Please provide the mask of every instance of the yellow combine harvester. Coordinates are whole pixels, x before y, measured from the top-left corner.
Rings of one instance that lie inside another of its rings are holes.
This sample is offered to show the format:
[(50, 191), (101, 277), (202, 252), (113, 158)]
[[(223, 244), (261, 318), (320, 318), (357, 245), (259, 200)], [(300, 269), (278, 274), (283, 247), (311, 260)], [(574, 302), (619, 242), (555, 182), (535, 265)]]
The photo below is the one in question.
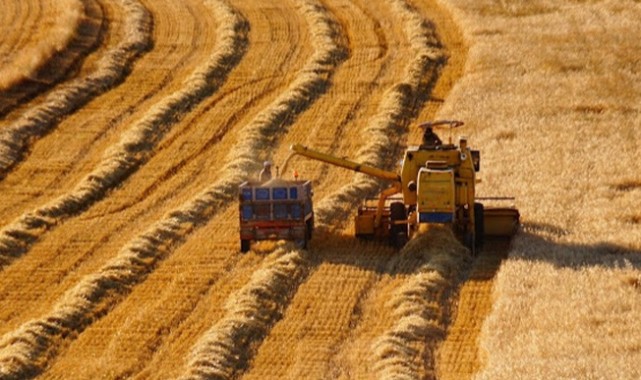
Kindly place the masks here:
[(509, 200), (513, 198), (477, 198), (475, 193), (476, 175), (480, 168), (480, 151), (470, 149), (465, 138), (461, 138), (458, 146), (451, 143), (451, 136), (448, 144), (443, 144), (431, 128), (444, 125), (453, 128), (463, 125), (461, 121), (438, 121), (419, 125), (425, 129), (422, 145), (408, 148), (404, 157), (400, 174), (388, 171), (318, 152), (298, 144), (291, 146), (291, 150), (296, 154), (390, 181), (392, 185), (380, 194), (377, 201), (364, 204), (359, 209), (355, 219), (355, 231), (357, 236), (363, 238), (389, 238), (392, 244), (401, 248), (418, 229), (419, 224), (426, 223), (449, 224), (461, 241), (475, 254), (475, 249), (483, 240), (484, 236), (512, 236), (516, 230), (519, 220), (519, 212), (513, 207), (494, 207), (484, 206), (481, 200)]

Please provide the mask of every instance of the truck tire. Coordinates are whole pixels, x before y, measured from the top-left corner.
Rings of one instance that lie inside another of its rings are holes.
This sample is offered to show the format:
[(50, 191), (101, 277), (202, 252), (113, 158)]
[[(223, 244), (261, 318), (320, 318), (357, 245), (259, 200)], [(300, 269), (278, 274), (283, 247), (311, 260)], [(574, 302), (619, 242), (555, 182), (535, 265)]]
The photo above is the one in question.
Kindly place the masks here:
[(311, 240), (312, 238), (314, 226), (314, 219), (312, 218), (306, 222), (306, 238), (307, 240)]
[(399, 249), (404, 247), (408, 240), (408, 230), (407, 223), (403, 224), (394, 224), (395, 221), (400, 220), (406, 220), (407, 218), (406, 210), (405, 205), (401, 202), (393, 202), (390, 206), (390, 222), (392, 223), (390, 227), (390, 241), (393, 246)]
[(243, 239), (240, 240), (241, 246), (240, 251), (243, 253), (245, 253), (249, 251), (250, 250), (251, 240)]
[(483, 246), (485, 233), (484, 224), (484, 205), (478, 202), (474, 204), (474, 211), (475, 217), (474, 216), (475, 227), (475, 247), (479, 247)]

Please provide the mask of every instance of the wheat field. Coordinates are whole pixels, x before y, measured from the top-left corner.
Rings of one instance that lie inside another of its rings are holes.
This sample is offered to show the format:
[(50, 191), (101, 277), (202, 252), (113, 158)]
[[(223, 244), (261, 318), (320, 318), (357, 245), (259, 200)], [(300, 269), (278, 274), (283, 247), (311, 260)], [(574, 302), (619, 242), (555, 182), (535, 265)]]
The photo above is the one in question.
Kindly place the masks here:
[[(638, 199), (641, 177), (636, 171), (639, 141), (638, 21), (641, 6), (635, 1), (405, 0), (370, 1), (360, 0), (189, 0), (178, 2), (142, 0), (0, 0), (0, 339), (0, 379), (87, 379), (102, 378), (261, 379), (638, 378), (639, 345), (636, 318), (641, 308), (641, 216)], [(237, 191), (241, 182), (254, 177), (265, 159), (283, 165), (294, 142), (392, 171), (405, 148), (420, 142), (419, 122), (437, 118), (462, 119), (467, 125), (458, 131), (483, 153), (481, 195), (515, 195), (523, 223), (513, 241), (488, 241), (476, 259), (444, 227), (426, 226), (400, 251), (382, 243), (355, 240), (351, 220), (359, 203), (388, 186), (384, 181), (294, 156), (282, 177), (290, 177), (292, 169), (313, 182), (317, 229), (308, 250), (283, 241), (257, 243), (246, 255), (239, 252)]]

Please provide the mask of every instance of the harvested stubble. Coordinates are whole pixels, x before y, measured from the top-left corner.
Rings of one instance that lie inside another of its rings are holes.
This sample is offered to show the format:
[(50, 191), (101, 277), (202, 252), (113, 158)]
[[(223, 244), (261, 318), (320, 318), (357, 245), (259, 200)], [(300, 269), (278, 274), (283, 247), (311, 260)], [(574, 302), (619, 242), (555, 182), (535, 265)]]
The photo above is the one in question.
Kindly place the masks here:
[[(367, 137), (368, 142), (358, 152), (354, 160), (376, 167), (389, 167), (401, 153), (398, 148), (399, 136), (413, 117), (417, 114), (437, 79), (441, 67), (446, 61), (445, 53), (436, 35), (433, 25), (428, 23), (414, 8), (404, 1), (399, 0), (391, 3), (394, 11), (404, 16), (403, 27), (414, 52), (414, 58), (409, 62), (402, 80), (389, 89), (380, 105), (376, 115), (363, 131), (363, 136)], [(357, 200), (373, 195), (380, 186), (380, 181), (364, 174), (357, 174), (352, 182), (344, 186), (320, 202), (317, 211), (319, 221), (329, 224), (338, 217), (338, 211), (343, 213), (350, 207), (345, 204), (353, 205)], [(339, 204), (344, 206), (339, 209)]]
[(468, 133), (484, 153), (485, 173), (479, 191), (515, 195), (525, 223), (521, 234), (516, 237), (508, 259), (502, 263), (494, 284), (494, 306), (482, 329), (479, 345), (486, 365), (476, 377), (485, 379), (542, 378), (601, 378), (638, 379), (641, 354), (639, 350), (641, 295), (633, 285), (640, 272), (641, 228), (629, 222), (628, 213), (638, 210), (638, 188), (627, 186), (639, 182), (638, 148), (641, 143), (639, 108), (641, 93), (638, 60), (641, 9), (635, 1), (576, 2), (572, 1), (490, 1), (451, 0), (446, 3), (453, 9), (471, 44), (467, 72), (444, 106), (444, 112), (474, 122)]
[(288, 252), (281, 247), (275, 251), (265, 260), (265, 264), (253, 274), (250, 282), (227, 300), (225, 316), (220, 320), (196, 343), (190, 356), (187, 371), (181, 378), (188, 379), (234, 378), (240, 371), (244, 370), (251, 357), (251, 346), (263, 339), (275, 322), (281, 318), (284, 309), (301, 283), (305, 280), (312, 265), (310, 254), (305, 251), (292, 250)]
[[(168, 217), (154, 224), (145, 232), (121, 249), (118, 255), (94, 274), (86, 276), (78, 285), (65, 294), (48, 315), (26, 323), (0, 340), (0, 374), (9, 378), (19, 378), (39, 373), (56, 354), (59, 344), (58, 340), (72, 338), (105, 313), (153, 270), (186, 236), (213, 216), (235, 197), (240, 179), (259, 166), (256, 156), (273, 138), (272, 131), (290, 121), (292, 116), (303, 110), (321, 94), (324, 87), (328, 85), (332, 72), (345, 56), (344, 48), (334, 43), (335, 27), (322, 8), (309, 1), (304, 3), (303, 9), (313, 28), (315, 45), (318, 49), (297, 80), (292, 84), (287, 92), (273, 103), (241, 132), (241, 140), (246, 143), (230, 153), (228, 163), (223, 170), (222, 178), (178, 209), (169, 213)], [(234, 27), (244, 23), (243, 19), (224, 2), (212, 2), (215, 10), (228, 16)], [(239, 32), (234, 29), (231, 39)]]
[(0, 92), (6, 91), (15, 85), (27, 79), (35, 78), (38, 71), (44, 65), (56, 54), (68, 48), (70, 43), (78, 31), (82, 19), (85, 15), (83, 2), (79, 0), (65, 0), (52, 3), (54, 9), (48, 9), (48, 14), (44, 17), (54, 20), (43, 20), (45, 25), (52, 24), (49, 28), (38, 28), (39, 33), (31, 37), (36, 43), (25, 47), (9, 58), (10, 65), (0, 66)]
[(34, 140), (48, 133), (59, 122), (60, 118), (71, 113), (98, 95), (106, 91), (122, 81), (133, 63), (142, 53), (150, 47), (152, 26), (151, 18), (146, 9), (137, 0), (120, 0), (127, 16), (125, 23), (125, 36), (121, 43), (100, 58), (95, 71), (86, 76), (74, 79), (48, 94), (41, 104), (28, 110), (11, 125), (0, 130), (0, 178), (4, 177), (8, 171), (19, 162)]
[[(372, 165), (385, 167), (387, 163), (395, 161), (395, 156), (399, 153), (392, 149), (399, 144), (399, 133), (413, 115), (416, 115), (438, 75), (438, 69), (443, 63), (442, 51), (432, 26), (427, 24), (415, 10), (403, 2), (395, 3), (395, 11), (401, 13), (403, 17), (407, 39), (411, 41), (414, 58), (410, 60), (400, 83), (393, 85), (384, 97), (372, 124), (362, 132), (366, 142), (357, 155), (357, 160), (366, 162)], [(322, 200), (316, 208), (316, 213), (320, 220), (319, 224), (331, 227), (345, 210), (357, 203), (364, 196), (371, 193), (379, 187), (380, 183), (365, 176), (356, 176), (355, 181)], [(366, 287), (360, 291), (346, 290), (345, 298), (349, 299), (366, 297), (367, 289), (378, 279), (375, 273), (350, 268), (342, 272), (358, 277), (359, 281), (344, 281), (351, 286), (357, 284)], [(298, 363), (294, 367), (282, 368), (280, 372), (261, 371), (253, 374), (256, 378), (267, 373), (283, 375), (283, 370), (288, 371), (286, 376), (323, 376), (318, 371), (319, 367), (311, 363)], [(339, 275), (336, 271), (341, 270), (342, 265), (321, 264), (307, 283), (311, 282), (316, 275), (320, 276), (318, 282), (333, 277), (327, 273)], [(316, 347), (296, 353), (298, 358), (313, 358), (317, 361), (327, 355), (324, 347), (318, 347), (318, 353), (313, 353)], [(381, 374), (394, 372), (384, 354), (374, 362)], [(291, 323), (295, 323), (297, 313), (307, 309), (303, 305), (303, 295), (300, 295), (301, 301), (295, 304), (296, 308), (292, 310)], [(441, 316), (449, 316), (446, 311), (449, 306), (443, 297), (435, 301), (443, 310)], [(425, 325), (419, 313), (402, 320), (406, 322), (411, 318), (417, 326)], [(408, 282), (407, 287), (424, 285), (425, 279), (421, 276)], [(282, 337), (269, 344), (272, 350), (279, 341), (283, 345), (282, 339), (287, 339), (287, 334), (283, 331)], [(375, 312), (394, 314), (393, 305), (383, 309), (379, 308)], [(393, 334), (389, 331), (402, 331), (404, 326), (393, 326), (385, 334)], [(425, 346), (425, 342), (417, 335), (414, 344)], [(446, 275), (456, 276), (460, 270), (458, 266)], [(446, 258), (458, 263), (459, 257), (445, 255)], [(342, 371), (329, 364), (324, 367), (332, 371)], [(449, 288), (440, 282), (444, 295)], [(465, 250), (455, 243), (461, 254), (466, 255)], [(333, 324), (329, 321), (318, 325), (326, 327)], [(368, 366), (371, 362), (361, 362), (357, 365)], [(415, 369), (417, 375), (423, 371), (421, 367)], [(311, 340), (314, 335), (302, 332)], [(397, 311), (390, 319), (394, 318), (403, 311)], [(358, 324), (360, 320), (354, 319), (350, 323)], [(417, 353), (411, 359), (420, 360)], [(292, 360), (283, 359), (286, 365)], [(434, 347), (429, 345), (429, 355)], [(342, 315), (331, 319), (342, 319)], [(315, 285), (309, 289), (319, 289)], [(274, 359), (274, 364), (282, 362)], [(335, 376), (333, 372), (325, 376)], [(368, 357), (371, 350), (366, 349)], [(440, 333), (444, 332), (439, 324)], [(406, 342), (399, 342), (401, 347)], [(262, 366), (268, 365), (264, 360)], [(294, 298), (299, 299), (299, 293)], [(407, 308), (407, 302), (402, 307)], [(352, 306), (356, 309), (360, 306)]]
[(154, 105), (144, 117), (136, 123), (124, 134), (119, 143), (108, 150), (99, 166), (86, 176), (68, 193), (35, 210), (24, 214), (0, 230), (0, 266), (6, 265), (29, 250), (33, 243), (48, 230), (64, 219), (82, 212), (129, 176), (153, 154), (153, 149), (177, 119), (197, 103), (215, 91), (224, 81), (227, 75), (244, 54), (247, 38), (248, 25), (242, 17), (224, 3), (214, 2), (211, 8), (221, 22), (217, 33), (220, 41), (210, 58), (184, 81), (182, 89)]

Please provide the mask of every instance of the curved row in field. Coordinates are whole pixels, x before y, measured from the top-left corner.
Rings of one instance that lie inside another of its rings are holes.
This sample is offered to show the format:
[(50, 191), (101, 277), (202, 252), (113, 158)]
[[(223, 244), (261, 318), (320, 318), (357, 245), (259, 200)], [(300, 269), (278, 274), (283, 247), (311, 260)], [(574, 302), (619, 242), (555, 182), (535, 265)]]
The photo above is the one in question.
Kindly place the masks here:
[(3, 11), (0, 15), (0, 32), (3, 37), (0, 41), (0, 67), (10, 65), (10, 57), (18, 50), (28, 45), (30, 41), (30, 36), (38, 30), (38, 24), (47, 17), (43, 12), (42, 2), (38, 0), (17, 2), (12, 0), (1, 0), (0, 7)]
[(123, 136), (120, 142), (106, 151), (103, 161), (67, 194), (33, 211), (26, 213), (0, 230), (0, 257), (5, 265), (11, 259), (21, 255), (44, 233), (62, 220), (83, 211), (93, 203), (105, 196), (108, 191), (119, 184), (148, 159), (159, 142), (176, 119), (218, 88), (225, 79), (228, 73), (243, 55), (246, 39), (245, 35), (247, 28), (245, 21), (231, 10), (213, 7), (218, 12), (217, 18), (224, 21), (218, 31), (220, 45), (211, 57), (189, 77), (184, 82), (183, 88), (155, 104), (144, 117), (131, 127)]
[[(254, 144), (261, 144), (265, 141), (265, 134), (273, 130), (274, 126), (280, 125), (292, 112), (300, 112), (310, 100), (314, 99), (308, 95), (321, 94), (320, 87), (328, 81), (324, 74), (331, 74), (324, 67), (331, 67), (333, 61), (342, 54), (336, 50), (330, 44), (329, 49), (321, 48), (319, 54), (312, 57), (311, 65), (302, 70), (298, 80), (286, 94), (277, 99), (273, 106), (245, 130), (244, 138), (249, 144), (248, 153), (232, 161), (228, 166), (227, 177), (235, 175), (234, 168), (245, 165)], [(165, 247), (174, 240), (180, 238), (182, 234), (165, 230), (164, 238), (158, 236), (159, 230), (180, 228), (189, 229), (188, 223), (200, 224), (206, 215), (216, 211), (219, 208), (212, 205), (227, 200), (231, 195), (220, 194), (232, 180), (223, 178), (216, 185), (186, 204), (182, 209), (171, 213), (170, 217), (163, 222), (158, 223), (146, 235), (147, 244), (152, 244), (146, 252), (151, 254), (160, 247)], [(124, 251), (145, 255), (145, 252), (139, 252), (134, 241), (129, 251), (126, 247)], [(320, 30), (320, 36), (321, 46), (325, 35), (333, 33)], [(105, 275), (109, 276), (108, 270), (104, 270)], [(255, 135), (263, 133), (262, 137)], [(112, 265), (111, 269), (115, 270)]]
[[(83, 58), (99, 45), (105, 27), (104, 15), (100, 4), (94, 0), (76, 0), (70, 1), (55, 2), (53, 8), (44, 10), (47, 19), (39, 21), (39, 32), (30, 36), (34, 43), (21, 49), (12, 56), (7, 57), (7, 66), (0, 65), (0, 116), (4, 115), (17, 105), (38, 93), (67, 76), (73, 71), (78, 69)], [(23, 29), (16, 27), (17, 31)]]
[[(375, 250), (352, 241), (350, 245), (344, 240), (330, 234), (320, 239), (338, 240), (341, 244), (316, 243), (311, 250), (320, 258), (317, 267), (297, 291), (282, 320), (277, 323), (260, 348), (247, 376), (251, 378), (317, 376), (350, 376), (340, 348), (351, 336), (351, 331), (359, 325), (363, 311), (363, 299), (367, 298), (370, 289), (378, 280), (381, 273), (388, 273), (386, 267), (393, 256), (392, 252), (377, 245)], [(408, 82), (390, 83), (391, 90), (378, 101), (379, 109), (369, 127), (351, 133), (349, 139), (364, 141), (357, 159), (385, 167), (390, 163), (395, 152), (391, 152), (398, 144), (397, 132), (422, 106), (420, 98), (426, 96), (436, 77), (440, 53), (437, 41), (431, 31), (422, 23), (416, 23), (417, 12), (402, 2), (392, 9), (400, 15), (408, 31), (419, 31), (404, 38), (414, 43), (409, 51), (409, 66), (400, 65), (406, 73), (396, 73)], [(329, 216), (325, 221), (341, 227), (342, 222), (336, 223), (350, 213), (345, 211), (346, 207), (354, 207), (364, 194), (370, 194), (378, 188), (378, 182), (356, 176), (355, 185), (343, 189), (344, 193), (324, 198), (317, 207), (317, 215)], [(361, 361), (360, 366), (371, 368), (369, 360)], [(373, 310), (380, 319), (381, 309)], [(372, 351), (366, 347), (367, 355)]]
[(41, 103), (34, 107), (29, 109), (9, 125), (0, 130), (0, 178), (4, 178), (9, 170), (13, 167), (22, 159), (34, 140), (38, 139), (55, 127), (60, 118), (76, 110), (98, 95), (120, 82), (126, 74), (134, 60), (148, 48), (150, 43), (151, 25), (148, 12), (139, 2), (132, 0), (121, 0), (121, 6), (126, 17), (122, 39), (119, 44), (102, 56), (97, 64), (96, 70), (86, 76), (77, 78), (49, 93)]
[[(245, 20), (223, 3), (214, 3), (212, 7), (218, 19), (222, 21), (218, 31), (220, 45), (209, 60), (186, 80), (184, 89), (164, 99), (124, 136), (119, 145), (113, 147), (101, 165), (82, 182), (67, 196), (28, 215), (23, 216), (18, 227), (48, 228), (61, 219), (83, 210), (105, 194), (107, 190), (124, 180), (135, 168), (146, 160), (147, 156), (165, 132), (161, 127), (171, 125), (166, 122), (187, 110), (218, 87), (234, 64), (242, 57), (246, 28)], [(73, 289), (55, 306), (50, 315), (39, 321), (29, 322), (3, 340), (0, 346), (6, 352), (1, 361), (5, 363), (22, 362), (20, 366), (8, 370), (18, 376), (34, 373), (43, 366), (42, 359), (51, 357), (55, 348), (46, 337), (66, 335), (73, 331), (82, 331), (91, 320), (88, 316), (92, 315), (108, 293), (126, 293), (129, 287), (138, 282), (155, 264), (155, 255), (158, 246), (166, 244), (179, 236), (175, 230), (189, 217), (188, 212), (176, 212), (172, 220), (158, 225), (123, 250), (123, 252), (94, 275), (86, 278)], [(10, 235), (16, 229), (10, 225), (5, 236)], [(25, 357), (32, 360), (25, 363)], [(36, 337), (31, 340), (25, 337)]]

